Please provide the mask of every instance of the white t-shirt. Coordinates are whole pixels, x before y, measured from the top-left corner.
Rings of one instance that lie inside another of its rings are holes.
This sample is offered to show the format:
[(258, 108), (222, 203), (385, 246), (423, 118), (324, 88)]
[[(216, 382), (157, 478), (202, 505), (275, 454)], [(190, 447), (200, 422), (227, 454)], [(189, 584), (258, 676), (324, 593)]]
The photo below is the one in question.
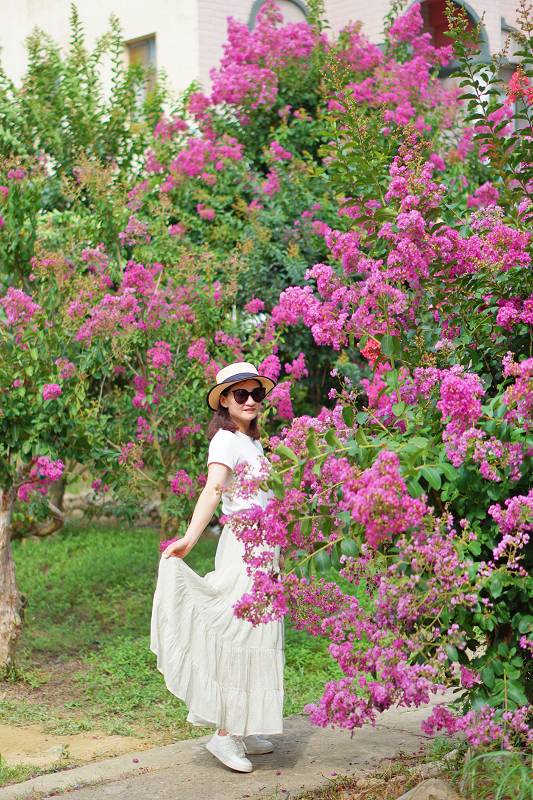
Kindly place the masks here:
[[(208, 455), (208, 465), (212, 463), (220, 463), (226, 465), (233, 471), (237, 465), (245, 463), (249, 464), (251, 473), (257, 475), (265, 459), (262, 446), (260, 442), (239, 431), (235, 432), (220, 429), (211, 440)], [(265, 507), (272, 493), (261, 490), (254, 496), (246, 498), (235, 496), (233, 492), (233, 475), (224, 488), (222, 495), (222, 513), (228, 515), (255, 505)]]

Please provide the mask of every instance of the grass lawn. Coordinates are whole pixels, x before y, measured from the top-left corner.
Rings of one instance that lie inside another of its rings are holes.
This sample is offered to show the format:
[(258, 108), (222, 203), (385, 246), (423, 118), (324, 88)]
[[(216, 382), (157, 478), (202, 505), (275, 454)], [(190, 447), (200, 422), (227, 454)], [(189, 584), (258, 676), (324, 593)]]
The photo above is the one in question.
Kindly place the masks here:
[[(184, 704), (167, 691), (149, 648), (150, 613), (159, 557), (158, 536), (153, 530), (95, 525), (69, 525), (59, 533), (46, 539), (15, 542), (14, 549), (19, 587), (27, 599), (24, 630), (19, 647), (18, 680), (3, 681), (0, 703), (0, 722), (16, 724), (38, 723), (51, 733), (65, 734), (98, 729), (110, 733), (141, 736), (156, 744), (205, 734), (208, 730), (192, 727), (186, 721), (187, 710)], [(306, 703), (318, 699), (325, 681), (341, 675), (327, 653), (326, 641), (296, 631), (286, 623), (285, 715), (300, 712)], [(216, 541), (207, 537), (201, 539), (186, 560), (201, 575), (212, 569)]]

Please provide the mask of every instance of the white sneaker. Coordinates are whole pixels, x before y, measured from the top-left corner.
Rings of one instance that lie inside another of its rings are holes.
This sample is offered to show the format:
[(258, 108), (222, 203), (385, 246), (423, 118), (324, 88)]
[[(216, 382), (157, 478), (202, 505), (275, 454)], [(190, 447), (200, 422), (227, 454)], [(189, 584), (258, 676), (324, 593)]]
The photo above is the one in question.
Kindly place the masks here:
[(272, 742), (258, 735), (250, 735), (245, 737), (244, 738), (244, 746), (246, 754), (255, 755), (272, 753), (274, 748)]
[(250, 760), (246, 758), (246, 753), (242, 737), (235, 736), (228, 734), (224, 736), (215, 733), (209, 741), (205, 744), (207, 750), (226, 766), (236, 771), (243, 772), (250, 772), (254, 769)]

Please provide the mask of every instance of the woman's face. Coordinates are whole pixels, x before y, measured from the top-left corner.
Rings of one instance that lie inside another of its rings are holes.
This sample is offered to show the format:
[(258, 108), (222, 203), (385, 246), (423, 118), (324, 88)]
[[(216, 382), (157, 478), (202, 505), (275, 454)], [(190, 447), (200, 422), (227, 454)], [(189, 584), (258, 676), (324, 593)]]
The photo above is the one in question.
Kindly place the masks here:
[(237, 403), (232, 392), (239, 388), (245, 389), (249, 391), (261, 386), (260, 382), (253, 379), (248, 379), (232, 385), (227, 395), (222, 394), (220, 397), (220, 404), (228, 409), (229, 415), (241, 431), (247, 431), (251, 421), (257, 417), (261, 409), (261, 402), (255, 402), (250, 394), (247, 400), (242, 404)]

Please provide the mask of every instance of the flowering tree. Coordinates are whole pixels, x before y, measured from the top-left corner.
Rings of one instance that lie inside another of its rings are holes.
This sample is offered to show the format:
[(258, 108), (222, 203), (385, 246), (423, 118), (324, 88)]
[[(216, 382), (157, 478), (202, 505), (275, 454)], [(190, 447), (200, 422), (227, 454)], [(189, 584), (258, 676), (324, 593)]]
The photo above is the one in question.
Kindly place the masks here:
[[(113, 501), (120, 499), (136, 513), (139, 500), (148, 496), (160, 500), (161, 529), (167, 533), (176, 533), (189, 515), (198, 484), (204, 480), (204, 441), (209, 414), (206, 402), (206, 385), (214, 381), (217, 370), (231, 361), (252, 357), (258, 362), (273, 351), (273, 336), (270, 326), (232, 322), (230, 315), (236, 282), (223, 284), (216, 277), (219, 267), (212, 255), (204, 254), (203, 258), (184, 254), (177, 265), (128, 260), (121, 281), (114, 287), (107, 283), (97, 298), (92, 289), (80, 297), (67, 309), (77, 330), (75, 338), (87, 347), (111, 341), (106, 368), (107, 391), (102, 391), (95, 444), (87, 458), (96, 477), (92, 487), (98, 492), (112, 490)], [(109, 274), (110, 259), (100, 249), (95, 255), (102, 270), (102, 278)]]
[[(438, 707), (425, 724), (425, 730), (463, 731), (471, 745), (509, 745), (531, 739), (530, 714), (533, 617), (529, 614), (531, 553), (526, 546), (533, 526), (533, 496), (529, 488), (533, 365), (531, 359), (531, 176), (526, 152), (529, 131), (515, 130), (513, 100), (529, 101), (532, 32), (526, 23), (521, 38), (524, 62), (507, 94), (477, 98), (465, 23), (460, 16), (451, 20), (458, 42), (469, 132), (436, 153), (424, 134), (424, 124), (407, 124), (381, 107), (363, 121), (359, 99), (372, 82), (346, 86), (334, 76), (330, 120), (335, 182), (350, 199), (342, 206), (351, 221), (350, 230), (334, 229), (319, 218), (313, 225), (330, 250), (326, 263), (315, 264), (306, 274), (309, 284), (285, 289), (271, 315), (277, 326), (306, 325), (317, 343), (338, 350), (339, 388), (330, 392), (335, 408), (299, 418), (271, 443), (277, 465), (269, 480), (276, 496), (264, 510), (255, 507), (231, 519), (245, 545), (254, 582), (253, 591), (236, 605), (236, 613), (256, 623), (288, 614), (298, 627), (330, 638), (330, 652), (345, 676), (327, 685), (320, 701), (308, 709), (315, 724), (357, 728), (393, 704), (418, 705), (448, 685), (458, 692), (456, 711)], [(406, 47), (425, 58), (430, 51), (416, 4), (389, 30), (392, 51)], [(457, 147), (471, 148), (482, 165), (484, 183), (469, 194), (457, 194)], [(267, 555), (270, 546), (280, 544), (286, 555), (286, 575), (269, 574)], [(334, 568), (341, 580), (332, 582), (319, 575)], [(529, 119), (529, 107), (517, 110), (518, 120)], [(387, 144), (373, 133), (385, 125)], [(265, 559), (257, 555), (257, 546), (265, 545)]]
[[(166, 93), (160, 81), (140, 65), (125, 66), (123, 34), (117, 17), (111, 16), (108, 30), (97, 42), (92, 52), (88, 51), (84, 32), (77, 8), (72, 3), (70, 17), (70, 38), (68, 48), (64, 52), (45, 31), (35, 29), (27, 40), (27, 69), (18, 87), (0, 69), (0, 114), (3, 124), (0, 139), (0, 154), (5, 158), (44, 157), (49, 168), (50, 183), (45, 203), (49, 209), (61, 195), (61, 179), (72, 172), (82, 152), (105, 164), (113, 162), (117, 172), (126, 176), (143, 153), (148, 135), (159, 117)], [(110, 67), (111, 79), (108, 91), (104, 91), (102, 80), (102, 65)], [(151, 91), (145, 91), (149, 79), (152, 83)], [(138, 102), (142, 92), (145, 96), (144, 102)]]
[(46, 498), (49, 485), (62, 477), (66, 458), (81, 459), (90, 446), (87, 422), (93, 410), (87, 407), (88, 376), (98, 373), (98, 354), (84, 353), (74, 338), (61, 312), (63, 304), (75, 289), (62, 279), (64, 275), (46, 265), (42, 275), (37, 264), (32, 296), (21, 290), (10, 287), (0, 298), (0, 586), (0, 665), (5, 666), (12, 662), (16, 640), (22, 623), (22, 602), (16, 584), (10, 542), (13, 529), (13, 509), (16, 501), (36, 504), (40, 499), (54, 515), (63, 516)]

